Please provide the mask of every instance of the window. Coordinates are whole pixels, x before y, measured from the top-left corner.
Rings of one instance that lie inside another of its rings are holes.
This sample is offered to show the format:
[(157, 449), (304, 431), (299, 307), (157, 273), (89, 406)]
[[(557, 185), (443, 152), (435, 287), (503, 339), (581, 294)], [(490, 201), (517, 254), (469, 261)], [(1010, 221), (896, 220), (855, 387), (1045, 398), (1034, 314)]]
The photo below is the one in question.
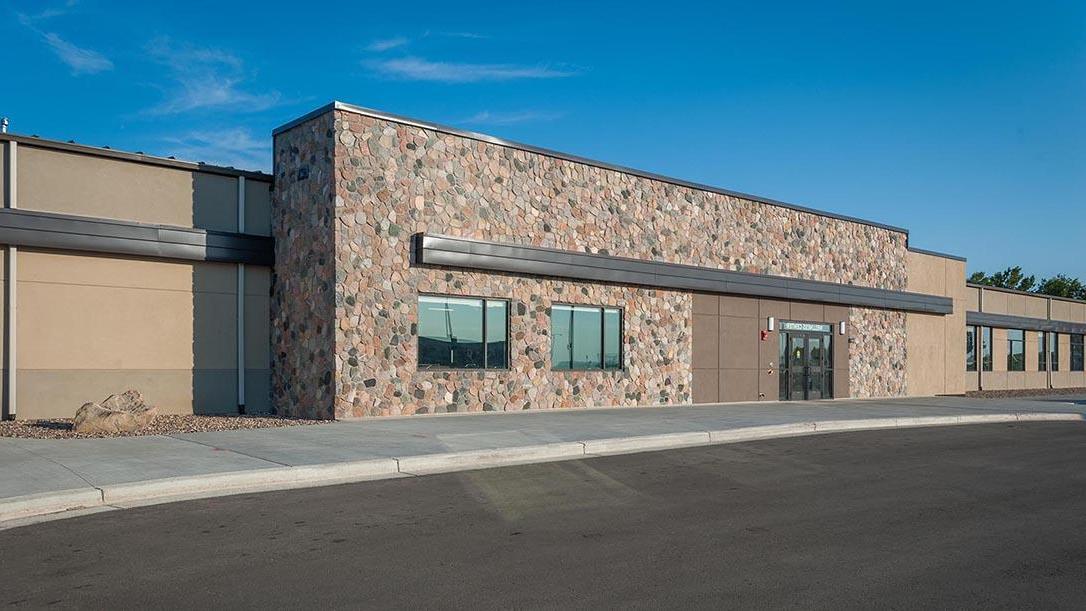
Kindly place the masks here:
[(1046, 361), (1048, 353), (1046, 339), (1046, 333), (1042, 331), (1043, 332), (1038, 332), (1038, 371), (1047, 371)]
[(418, 363), (420, 368), (452, 368), (463, 369), (506, 368), (508, 360), (507, 351), (508, 302), (503, 300), (439, 296), (418, 296)]
[(616, 370), (622, 369), (622, 311), (616, 308), (564, 305), (553, 305), (551, 313), (552, 367), (557, 370), (589, 370), (593, 369)]
[(977, 330), (975, 326), (967, 325), (966, 330), (965, 342), (966, 370), (971, 372), (977, 370), (976, 338), (977, 334)]
[(1024, 339), (1025, 335), (1023, 330), (1007, 329), (1007, 336), (1008, 342), (1007, 365), (1007, 371), (1025, 371), (1025, 343)]
[(1080, 334), (1071, 334), (1070, 339), (1070, 371), (1084, 371), (1084, 335)]
[(1048, 335), (1047, 345), (1049, 349), (1049, 360), (1051, 368), (1051, 371), (1055, 372), (1059, 371), (1059, 334), (1051, 331)]
[(980, 327), (981, 364), (982, 371), (993, 371), (992, 335), (992, 327)]

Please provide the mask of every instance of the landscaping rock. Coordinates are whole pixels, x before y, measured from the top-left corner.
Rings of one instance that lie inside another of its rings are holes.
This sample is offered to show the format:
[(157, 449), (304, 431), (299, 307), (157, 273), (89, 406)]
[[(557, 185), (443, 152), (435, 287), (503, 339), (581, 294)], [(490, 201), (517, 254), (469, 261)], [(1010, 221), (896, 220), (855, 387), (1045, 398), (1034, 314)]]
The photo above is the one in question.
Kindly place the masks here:
[(148, 405), (139, 391), (131, 389), (117, 395), (111, 395), (100, 403), (88, 402), (78, 409), (73, 419), (74, 430), (79, 433), (96, 434), (111, 434), (132, 432), (150, 424), (157, 414), (157, 408)]

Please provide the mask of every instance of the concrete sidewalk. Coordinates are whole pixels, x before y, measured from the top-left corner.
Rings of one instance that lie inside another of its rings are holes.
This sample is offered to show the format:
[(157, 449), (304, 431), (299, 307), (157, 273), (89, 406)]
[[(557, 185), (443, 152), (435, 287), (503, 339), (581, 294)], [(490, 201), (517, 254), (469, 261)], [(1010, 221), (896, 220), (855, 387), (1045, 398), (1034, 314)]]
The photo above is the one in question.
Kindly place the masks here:
[(0, 523), (78, 509), (110, 509), (189, 498), (407, 476), (516, 464), (848, 430), (1043, 420), (1082, 420), (1086, 410), (1086, 396), (1062, 396), (1031, 399), (973, 399), (953, 397), (882, 400), (848, 400), (802, 403), (760, 403), (652, 408), (610, 409), (410, 417), (328, 423), (323, 425), (116, 439), (54, 440), (0, 438)]

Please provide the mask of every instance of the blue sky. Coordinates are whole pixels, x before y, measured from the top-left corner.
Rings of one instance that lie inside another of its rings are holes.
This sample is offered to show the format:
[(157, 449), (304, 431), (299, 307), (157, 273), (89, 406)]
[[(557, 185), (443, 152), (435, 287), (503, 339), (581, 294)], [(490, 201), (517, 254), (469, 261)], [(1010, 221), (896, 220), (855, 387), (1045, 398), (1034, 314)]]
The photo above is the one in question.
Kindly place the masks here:
[(1086, 2), (835, 2), (593, 3), (552, 1), (541, 3), (412, 2), (408, 3), (180, 2), (55, 1), (6, 3), (0, 25), (0, 114), (11, 118), (13, 132), (259, 169), (270, 167), (270, 130), (283, 122), (334, 99), (457, 126), (598, 159), (910, 228), (912, 245), (968, 256), (971, 270), (990, 271), (1016, 263), (1039, 275), (1086, 274), (1086, 60)]

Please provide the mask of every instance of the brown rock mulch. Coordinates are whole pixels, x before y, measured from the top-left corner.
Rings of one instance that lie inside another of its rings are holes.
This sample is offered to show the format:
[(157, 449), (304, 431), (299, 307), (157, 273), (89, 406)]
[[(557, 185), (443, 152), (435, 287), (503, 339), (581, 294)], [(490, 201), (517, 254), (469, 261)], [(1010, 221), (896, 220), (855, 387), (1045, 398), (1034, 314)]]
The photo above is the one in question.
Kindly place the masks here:
[(984, 398), (1010, 398), (1025, 397), (1046, 396), (1073, 395), (1086, 394), (1086, 388), (1080, 387), (1076, 388), (1031, 389), (999, 390), (992, 390), (970, 391), (964, 394), (969, 397)]
[(269, 416), (207, 415), (156, 415), (149, 425), (128, 433), (98, 434), (79, 433), (74, 430), (72, 419), (15, 420), (0, 422), (0, 437), (13, 437), (43, 439), (68, 439), (143, 436), (280, 427), (319, 424), (326, 421)]

